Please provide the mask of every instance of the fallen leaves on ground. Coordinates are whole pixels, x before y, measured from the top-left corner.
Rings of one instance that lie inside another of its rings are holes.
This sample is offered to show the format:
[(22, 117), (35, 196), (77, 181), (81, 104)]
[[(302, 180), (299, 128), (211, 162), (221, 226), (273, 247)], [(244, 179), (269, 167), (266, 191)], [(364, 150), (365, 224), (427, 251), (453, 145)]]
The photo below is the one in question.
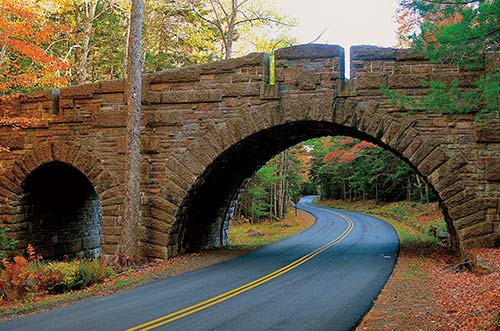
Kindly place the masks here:
[(485, 256), (486, 263), (493, 267), (494, 272), (482, 276), (476, 275), (465, 268), (458, 272), (449, 269), (460, 262), (457, 258), (451, 255), (443, 248), (437, 247), (429, 256), (420, 256), (409, 251), (402, 251), (400, 255), (392, 276), (377, 299), (373, 307), (359, 326), (357, 330), (389, 330), (394, 331), (398, 330), (479, 331), (500, 331), (500, 269), (495, 269), (500, 263), (500, 249), (480, 249), (481, 254)]

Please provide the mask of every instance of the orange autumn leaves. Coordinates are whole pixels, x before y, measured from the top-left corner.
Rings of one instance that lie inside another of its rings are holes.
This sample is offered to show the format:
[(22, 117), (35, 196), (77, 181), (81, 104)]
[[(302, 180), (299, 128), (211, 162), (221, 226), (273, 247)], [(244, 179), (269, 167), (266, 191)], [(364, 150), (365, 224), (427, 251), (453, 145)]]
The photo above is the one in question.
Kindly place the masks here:
[[(404, 6), (401, 6), (396, 13), (396, 21), (398, 25), (397, 33), (399, 37), (399, 47), (410, 47), (412, 35), (421, 33), (420, 32), (422, 25), (432, 22), (435, 26), (435, 29), (439, 29), (454, 24), (458, 24), (464, 17), (459, 13), (449, 16), (445, 15), (443, 10), (430, 11), (426, 15), (422, 15), (414, 10)], [(427, 31), (425, 38), (425, 43), (432, 43), (438, 41), (434, 32), (432, 33)]]
[(20, 0), (0, 0), (0, 94), (27, 91), (31, 89), (59, 86), (67, 82), (62, 72), (69, 67), (67, 63), (49, 53), (51, 44), (62, 34), (69, 32), (69, 28), (63, 25), (54, 23), (46, 18), (50, 11), (59, 9), (57, 2), (48, 7), (44, 1)]

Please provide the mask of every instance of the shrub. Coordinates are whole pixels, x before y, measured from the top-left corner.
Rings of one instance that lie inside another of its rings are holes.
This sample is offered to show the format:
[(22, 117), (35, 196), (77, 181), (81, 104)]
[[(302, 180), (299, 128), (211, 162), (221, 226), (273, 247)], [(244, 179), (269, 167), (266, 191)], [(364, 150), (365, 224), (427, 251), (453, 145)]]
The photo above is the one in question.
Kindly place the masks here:
[(14, 248), (17, 242), (18, 241), (14, 239), (10, 239), (7, 234), (10, 230), (10, 228), (4, 226), (0, 226), (0, 259), (3, 259), (7, 257), (6, 251), (10, 250)]
[(16, 256), (11, 262), (5, 258), (1, 260), (5, 268), (0, 269), (0, 299), (8, 301), (17, 300), (25, 298), (28, 294), (41, 292), (55, 294), (82, 288), (101, 281), (104, 279), (113, 275), (113, 269), (98, 259), (63, 262), (58, 262), (54, 261), (50, 262), (41, 261), (42, 257), (37, 255), (33, 246), (29, 245), (26, 251), (28, 259), (21, 256)]
[(46, 291), (49, 293), (62, 293), (73, 289), (78, 265), (74, 260), (73, 262), (50, 262), (42, 264), (37, 272), (36, 277), (39, 283), (39, 290)]
[(20, 256), (15, 256), (12, 262), (5, 259), (2, 260), (4, 268), (0, 274), (0, 291), (2, 299), (7, 300), (16, 300), (24, 297), (28, 292), (32, 292), (36, 285), (36, 281), (30, 273), (26, 272), (25, 268), (29, 262), (24, 257)]
[(100, 261), (96, 259), (92, 260), (84, 260), (80, 261), (76, 270), (76, 274), (74, 280), (74, 284), (75, 288), (79, 288), (91, 285), (99, 282), (108, 277), (113, 276), (113, 271), (111, 267), (104, 264)]

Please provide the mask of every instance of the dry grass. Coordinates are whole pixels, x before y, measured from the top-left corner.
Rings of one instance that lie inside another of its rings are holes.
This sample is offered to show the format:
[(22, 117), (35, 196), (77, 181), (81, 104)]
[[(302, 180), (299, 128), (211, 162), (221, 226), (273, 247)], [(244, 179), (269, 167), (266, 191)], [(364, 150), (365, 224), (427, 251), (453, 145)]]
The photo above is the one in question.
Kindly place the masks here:
[(231, 224), (229, 231), (229, 243), (230, 247), (241, 248), (254, 248), (269, 244), (298, 233), (310, 227), (315, 221), (314, 217), (303, 211), (299, 210), (297, 217), (294, 210), (289, 210), (286, 215), (285, 219), (280, 221), (266, 221), (258, 223), (241, 223)]

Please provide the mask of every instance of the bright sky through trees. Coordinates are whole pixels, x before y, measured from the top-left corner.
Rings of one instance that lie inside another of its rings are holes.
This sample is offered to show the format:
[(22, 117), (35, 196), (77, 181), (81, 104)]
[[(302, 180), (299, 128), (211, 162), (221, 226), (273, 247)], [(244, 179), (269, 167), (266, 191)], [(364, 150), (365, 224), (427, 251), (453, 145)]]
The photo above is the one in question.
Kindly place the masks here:
[(345, 47), (358, 44), (370, 44), (382, 46), (394, 46), (398, 41), (396, 33), (397, 27), (394, 17), (397, 6), (399, 0), (278, 0), (278, 4), (285, 13), (299, 20), (299, 25), (293, 30), (301, 43), (306, 43), (315, 39), (323, 30), (327, 29), (323, 35), (317, 42), (322, 43), (339, 44)]
[(300, 43), (308, 43), (314, 40), (326, 29), (322, 36), (315, 43), (341, 44), (346, 50), (346, 56), (348, 56), (348, 49), (353, 45), (367, 44), (381, 46), (394, 46), (398, 43), (397, 29), (394, 16), (399, 0), (276, 0), (283, 13), (298, 19), (299, 25), (291, 31)]

